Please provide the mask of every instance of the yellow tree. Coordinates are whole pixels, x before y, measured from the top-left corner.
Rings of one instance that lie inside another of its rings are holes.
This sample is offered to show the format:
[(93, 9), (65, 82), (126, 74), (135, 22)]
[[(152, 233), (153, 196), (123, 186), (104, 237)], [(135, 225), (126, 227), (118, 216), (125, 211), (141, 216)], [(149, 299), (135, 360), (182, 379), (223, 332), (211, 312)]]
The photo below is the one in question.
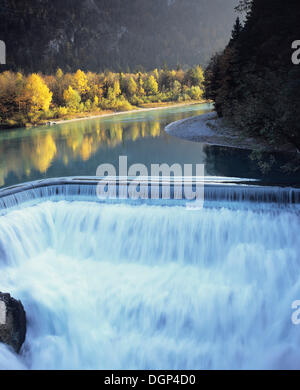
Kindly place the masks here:
[(138, 94), (141, 96), (145, 95), (144, 84), (143, 77), (142, 79), (142, 75), (140, 72), (138, 75)]
[(60, 81), (61, 79), (62, 81), (63, 75), (64, 77), (63, 71), (59, 68), (58, 67), (56, 74), (56, 79)]
[(114, 84), (113, 91), (114, 89), (114, 94), (117, 98), (121, 93), (120, 83), (119, 81), (115, 81)]
[(107, 97), (110, 102), (111, 102), (115, 101), (118, 96), (120, 96), (121, 92), (120, 85), (119, 81), (115, 81), (113, 85), (113, 87), (109, 87), (108, 90)]
[(158, 92), (158, 84), (156, 80), (153, 75), (149, 75), (151, 76), (147, 78), (145, 82), (144, 87), (148, 95), (156, 95)]
[(18, 111), (24, 113), (22, 114), (26, 113), (27, 109), (30, 105), (30, 95), (28, 91), (26, 89), (26, 78), (23, 77), (22, 73), (18, 72), (16, 75), (16, 96), (15, 101), (18, 107)]
[(99, 100), (98, 96), (95, 96), (93, 101), (92, 108), (93, 106), (93, 110), (95, 110), (99, 108)]
[(43, 79), (37, 74), (33, 74), (28, 77), (26, 85), (26, 90), (29, 96), (30, 100), (30, 112), (36, 112), (40, 110), (47, 111), (49, 110), (49, 107), (52, 100), (52, 94)]
[(73, 75), (72, 80), (72, 87), (80, 93), (80, 95), (83, 95), (88, 92), (88, 79), (86, 75), (83, 71), (79, 70), (77, 70), (77, 72)]
[(0, 73), (0, 121), (12, 118), (17, 112), (21, 112), (21, 108), (26, 112), (26, 108), (29, 104), (29, 98), (24, 91), (24, 87), (25, 83), (22, 78), (21, 74), (18, 73), (17, 75), (9, 71), (5, 71), (7, 72)]
[(137, 85), (134, 79), (132, 78), (134, 77), (130, 77), (129, 81), (128, 79), (127, 91), (129, 96), (132, 96), (136, 94), (138, 89)]
[(153, 74), (157, 82), (159, 79), (159, 73), (157, 69), (156, 68), (153, 72)]

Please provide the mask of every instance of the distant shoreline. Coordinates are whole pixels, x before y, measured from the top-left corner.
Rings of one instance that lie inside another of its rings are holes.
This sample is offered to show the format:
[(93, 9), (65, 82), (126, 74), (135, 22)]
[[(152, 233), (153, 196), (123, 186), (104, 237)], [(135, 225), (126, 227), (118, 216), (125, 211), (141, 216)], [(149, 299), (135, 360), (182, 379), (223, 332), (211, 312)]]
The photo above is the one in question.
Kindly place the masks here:
[(87, 112), (85, 116), (80, 116), (81, 114), (77, 117), (69, 119), (64, 119), (58, 118), (58, 120), (54, 120), (54, 119), (41, 122), (33, 125), (29, 124), (28, 126), (18, 127), (20, 126), (12, 127), (0, 127), (0, 130), (6, 131), (26, 128), (29, 129), (44, 126), (60, 125), (62, 124), (80, 121), (89, 120), (107, 117), (120, 115), (134, 113), (144, 112), (158, 110), (187, 106), (193, 105), (206, 104), (210, 104), (210, 101), (203, 100), (205, 101), (191, 101), (183, 103), (173, 103), (169, 102), (168, 104), (160, 105), (153, 107), (143, 107), (131, 110), (117, 112), (115, 111), (106, 110), (101, 113), (94, 115), (92, 112), (90, 116)]
[[(205, 104), (210, 103), (206, 101), (197, 102), (193, 101), (194, 102), (190, 102), (175, 104), (177, 103), (154, 107), (144, 108), (140, 108), (132, 110), (123, 111), (117, 112), (105, 113), (97, 115), (93, 115), (89, 116), (70, 119), (54, 121), (50, 121), (58, 125), (66, 123), (79, 121), (84, 120), (95, 119), (105, 117), (121, 115), (126, 114), (144, 112), (157, 110), (162, 109), (174, 108), (184, 106), (192, 105)], [(48, 123), (44, 123), (45, 126)]]
[(212, 112), (202, 115), (188, 118), (171, 123), (164, 130), (170, 135), (186, 140), (203, 143), (209, 145), (227, 147), (248, 150), (257, 150), (265, 152), (296, 152), (296, 149), (290, 144), (285, 145), (271, 146), (264, 140), (260, 138), (245, 137), (235, 130), (226, 126), (221, 118), (219, 118), (216, 112)]

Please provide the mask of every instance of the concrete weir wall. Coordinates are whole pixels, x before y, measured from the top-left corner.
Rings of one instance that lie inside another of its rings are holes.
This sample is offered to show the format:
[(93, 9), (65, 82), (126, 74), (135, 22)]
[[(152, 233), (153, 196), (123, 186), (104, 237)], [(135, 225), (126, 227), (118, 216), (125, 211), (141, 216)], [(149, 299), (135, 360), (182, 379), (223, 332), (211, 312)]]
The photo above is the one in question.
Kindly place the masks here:
[[(101, 183), (109, 183), (111, 178), (91, 177), (68, 177), (62, 178), (45, 179), (17, 185), (7, 188), (0, 189), (0, 215), (7, 212), (11, 208), (28, 203), (38, 203), (44, 200), (58, 200), (62, 199), (67, 200), (81, 200), (106, 201), (97, 197), (97, 186)], [(225, 180), (225, 178), (219, 178), (213, 180), (209, 177), (204, 179), (204, 204), (211, 201), (271, 203), (286, 205), (300, 204), (300, 189), (298, 188), (275, 186), (266, 186), (247, 181)], [(182, 188), (182, 179), (178, 184), (176, 178), (174, 181), (164, 182), (156, 181), (152, 179), (145, 185), (145, 189), (149, 194), (148, 199), (152, 202), (156, 201), (151, 198), (153, 185), (157, 187), (157, 195), (158, 199), (163, 199), (163, 186), (170, 186), (170, 199), (175, 199), (175, 195), (178, 190)], [(125, 179), (117, 177), (112, 183), (116, 188), (115, 195), (108, 195), (106, 200), (118, 199), (120, 200), (125, 199), (123, 195), (128, 191), (128, 186), (133, 182), (134, 178), (129, 178)], [(192, 185), (194, 191), (195, 184), (193, 178)], [(131, 201), (126, 196), (127, 202)]]

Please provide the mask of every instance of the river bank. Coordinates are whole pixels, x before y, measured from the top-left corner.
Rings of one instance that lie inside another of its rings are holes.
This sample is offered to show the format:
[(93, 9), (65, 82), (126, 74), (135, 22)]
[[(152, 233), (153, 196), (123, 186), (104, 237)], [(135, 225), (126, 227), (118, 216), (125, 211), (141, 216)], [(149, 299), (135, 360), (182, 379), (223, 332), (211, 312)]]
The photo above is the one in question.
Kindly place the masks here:
[(175, 108), (183, 106), (200, 104), (204, 104), (208, 102), (204, 101), (194, 101), (191, 103), (192, 102), (180, 103), (181, 104), (172, 103), (165, 105), (156, 105), (153, 107), (146, 107), (136, 108), (132, 110), (122, 111), (118, 112), (112, 111), (105, 111), (102, 113), (95, 115), (81, 116), (77, 118), (66, 119), (60, 120), (53, 122), (56, 124), (61, 124), (65, 123), (78, 121), (90, 119), (95, 119), (104, 117), (108, 117), (126, 114), (131, 113), (135, 113), (151, 111), (171, 108)]
[[(27, 128), (28, 129), (41, 126), (52, 125), (56, 125), (85, 120), (95, 119), (104, 117), (108, 117), (126, 114), (131, 113), (135, 113), (151, 111), (171, 108), (175, 108), (190, 105), (205, 104), (210, 102), (202, 99), (201, 101), (190, 101), (183, 103), (175, 103), (170, 102), (166, 103), (158, 103), (146, 104), (141, 107), (137, 107), (131, 110), (123, 111), (103, 110), (103, 111), (87, 113), (89, 112), (86, 112), (74, 114), (71, 118), (69, 114), (66, 118), (50, 119), (37, 122), (39, 123), (33, 124), (29, 123), (22, 127)], [(10, 130), (18, 128), (22, 128), (19, 126), (7, 127), (7, 125), (0, 125), (0, 130)]]
[(219, 118), (216, 112), (211, 112), (206, 114), (177, 121), (166, 126), (165, 131), (172, 136), (191, 141), (203, 143), (210, 145), (219, 146), (250, 150), (257, 150), (265, 152), (296, 152), (296, 148), (290, 144), (279, 145), (275, 146), (268, 143), (263, 138), (245, 137), (235, 129), (226, 126), (222, 118)]

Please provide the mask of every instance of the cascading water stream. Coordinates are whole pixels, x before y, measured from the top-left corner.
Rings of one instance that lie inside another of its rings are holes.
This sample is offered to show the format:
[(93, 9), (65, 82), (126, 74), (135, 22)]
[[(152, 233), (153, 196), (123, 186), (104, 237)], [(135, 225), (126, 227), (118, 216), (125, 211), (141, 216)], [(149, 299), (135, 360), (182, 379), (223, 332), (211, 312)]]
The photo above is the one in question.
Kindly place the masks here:
[[(33, 197), (25, 193), (25, 200), (30, 200), (31, 204), (23, 203), (14, 195), (16, 209), (7, 210), (0, 218), (0, 290), (7, 291), (23, 302), (28, 317), (28, 332), (20, 356), (16, 356), (5, 345), (0, 345), (0, 368), (61, 369), (161, 369), (300, 368), (300, 329), (291, 322), (291, 303), (300, 297), (299, 212), (296, 206), (270, 208), (263, 204), (247, 203), (247, 207), (232, 208), (221, 202), (218, 207), (213, 206), (191, 211), (169, 200), (169, 206), (133, 205), (123, 202), (111, 204), (72, 200), (60, 200), (61, 192), (47, 187), (53, 198), (32, 202)], [(91, 186), (85, 194), (91, 194)]]

